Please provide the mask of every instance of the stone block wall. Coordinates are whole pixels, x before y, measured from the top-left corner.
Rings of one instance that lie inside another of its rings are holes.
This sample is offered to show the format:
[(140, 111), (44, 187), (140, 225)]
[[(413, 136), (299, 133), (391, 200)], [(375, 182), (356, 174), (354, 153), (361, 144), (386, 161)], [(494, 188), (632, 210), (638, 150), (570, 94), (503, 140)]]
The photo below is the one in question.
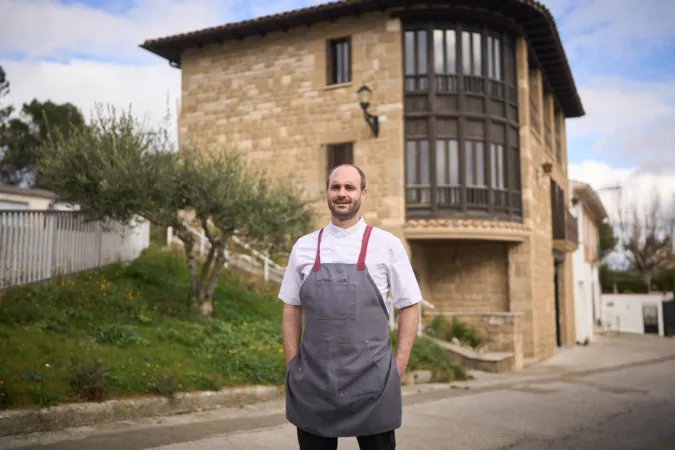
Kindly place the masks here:
[(488, 352), (513, 353), (513, 365), (511, 370), (522, 370), (524, 358), (523, 337), (521, 327), (522, 313), (504, 313), (495, 312), (491, 313), (449, 313), (443, 315), (446, 320), (450, 321), (454, 318), (474, 329)]
[(444, 241), (432, 246), (412, 244), (412, 267), (424, 278), (423, 293), (439, 312), (485, 312), (508, 311), (509, 295), (507, 244), (501, 242), (481, 241), (458, 241), (450, 242)]
[[(179, 130), (180, 139), (194, 136), (225, 148), (233, 144), (245, 151), (257, 167), (300, 184), (312, 198), (316, 198), (320, 227), (330, 219), (323, 197), (327, 175), (327, 144), (354, 143), (354, 162), (363, 168), (368, 177), (369, 197), (365, 203), (364, 216), (368, 222), (401, 236), (404, 212), (403, 102), (400, 22), (382, 13), (376, 13), (281, 32), (186, 51), (182, 59), (182, 97)], [(326, 48), (328, 39), (351, 36), (352, 83), (327, 86), (326, 67)], [(380, 135), (375, 139), (364, 119), (356, 91), (363, 83), (372, 89), (372, 112), (381, 116)]]

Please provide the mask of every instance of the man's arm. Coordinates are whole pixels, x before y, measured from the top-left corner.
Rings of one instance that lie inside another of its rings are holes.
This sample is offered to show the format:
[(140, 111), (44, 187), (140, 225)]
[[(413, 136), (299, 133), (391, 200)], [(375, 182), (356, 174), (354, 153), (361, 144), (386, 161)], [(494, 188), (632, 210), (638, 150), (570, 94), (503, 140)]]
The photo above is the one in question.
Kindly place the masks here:
[(282, 322), (282, 334), (286, 365), (286, 367), (298, 351), (301, 338), (302, 323), (303, 311), (299, 297), (299, 293), (302, 281), (299, 273), (297, 269), (297, 243), (293, 246), (281, 284), (279, 295), (279, 299), (284, 303), (283, 307)]
[(415, 341), (419, 319), (419, 304), (423, 298), (407, 253), (400, 240), (396, 238), (390, 250), (390, 287), (394, 307), (399, 310), (399, 317), (397, 341), (395, 359), (399, 375), (403, 377), (408, 364), (409, 358)]
[(395, 359), (398, 371), (400, 377), (402, 377), (407, 367), (410, 355), (416, 336), (419, 319), (419, 303), (406, 307), (400, 309), (399, 313), (398, 332)]
[(301, 338), (303, 310), (300, 306), (284, 304), (283, 308), (282, 329), (286, 366), (288, 367), (289, 362), (294, 358), (298, 351)]

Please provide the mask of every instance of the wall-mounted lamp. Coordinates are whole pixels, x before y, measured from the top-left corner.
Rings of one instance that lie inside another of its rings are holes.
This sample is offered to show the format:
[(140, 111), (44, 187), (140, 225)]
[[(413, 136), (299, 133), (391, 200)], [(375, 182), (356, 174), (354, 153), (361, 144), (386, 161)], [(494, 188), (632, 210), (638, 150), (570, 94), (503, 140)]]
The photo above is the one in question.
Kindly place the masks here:
[(370, 105), (371, 96), (372, 92), (368, 86), (362, 85), (357, 92), (358, 93), (359, 103), (363, 111), (364, 117), (370, 128), (374, 136), (378, 138), (379, 132), (379, 121), (378, 116), (371, 114), (367, 111)]
[(543, 162), (542, 165), (543, 172), (546, 174), (550, 174), (552, 172), (552, 168), (553, 166), (551, 162)]

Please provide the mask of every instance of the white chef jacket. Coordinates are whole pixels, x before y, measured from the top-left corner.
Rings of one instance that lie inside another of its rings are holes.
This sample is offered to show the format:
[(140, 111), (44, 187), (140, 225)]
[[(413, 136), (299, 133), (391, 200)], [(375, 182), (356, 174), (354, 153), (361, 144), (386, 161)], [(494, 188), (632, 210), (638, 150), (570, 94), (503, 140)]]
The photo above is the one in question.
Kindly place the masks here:
[[(389, 312), (390, 305), (387, 297), (391, 291), (393, 305), (397, 309), (413, 305), (421, 301), (422, 295), (407, 254), (399, 238), (388, 232), (378, 228), (373, 228), (368, 244), (365, 262), (368, 272), (380, 292)], [(299, 297), (300, 287), (312, 269), (315, 261), (319, 229), (297, 240), (291, 252), (278, 297), (283, 302), (292, 305), (301, 305)], [(320, 249), (320, 263), (338, 263), (357, 264), (366, 224), (362, 217), (358, 223), (346, 229), (336, 226), (331, 223), (324, 228)]]

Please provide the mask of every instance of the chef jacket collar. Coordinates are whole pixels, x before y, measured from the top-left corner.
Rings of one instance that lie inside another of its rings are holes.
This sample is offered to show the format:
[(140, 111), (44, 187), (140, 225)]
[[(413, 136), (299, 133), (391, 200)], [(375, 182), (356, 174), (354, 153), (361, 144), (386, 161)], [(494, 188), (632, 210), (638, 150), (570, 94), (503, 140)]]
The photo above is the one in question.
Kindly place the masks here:
[(339, 238), (349, 236), (355, 233), (361, 232), (366, 228), (366, 224), (362, 216), (359, 221), (354, 225), (348, 228), (344, 228), (334, 225), (332, 222), (325, 228), (327, 232)]

